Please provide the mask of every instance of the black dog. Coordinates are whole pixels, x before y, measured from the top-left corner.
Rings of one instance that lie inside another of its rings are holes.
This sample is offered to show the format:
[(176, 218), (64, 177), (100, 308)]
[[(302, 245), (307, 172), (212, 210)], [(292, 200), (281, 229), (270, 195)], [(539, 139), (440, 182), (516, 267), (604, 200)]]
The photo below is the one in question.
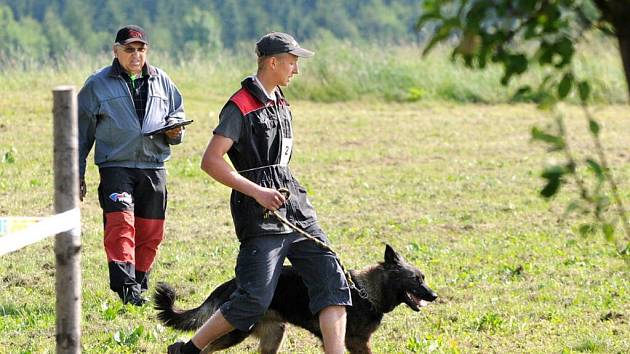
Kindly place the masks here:
[[(372, 333), (378, 329), (384, 314), (389, 312), (403, 302), (416, 312), (428, 302), (435, 300), (438, 296), (424, 283), (424, 276), (421, 271), (403, 259), (391, 246), (386, 245), (384, 261), (359, 271), (349, 271), (358, 288), (366, 291), (367, 299), (362, 298), (356, 288), (352, 290), (352, 306), (347, 308), (347, 323), (345, 343), (350, 353), (371, 353), (370, 340)], [(207, 346), (202, 352), (209, 353), (236, 345), (251, 334), (260, 339), (259, 350), (262, 353), (276, 353), (281, 345), (287, 323), (302, 327), (321, 339), (322, 335), (319, 327), (317, 315), (310, 313), (307, 289), (297, 272), (290, 267), (284, 266), (272, 302), (266, 314), (254, 327), (250, 332), (235, 330), (225, 335)], [(199, 307), (188, 310), (179, 310), (174, 308), (176, 293), (171, 287), (163, 283), (158, 285), (154, 296), (155, 308), (159, 310), (158, 317), (166, 326), (182, 330), (194, 330), (200, 327), (230, 296), (237, 286), (233, 278), (219, 286), (210, 295)]]

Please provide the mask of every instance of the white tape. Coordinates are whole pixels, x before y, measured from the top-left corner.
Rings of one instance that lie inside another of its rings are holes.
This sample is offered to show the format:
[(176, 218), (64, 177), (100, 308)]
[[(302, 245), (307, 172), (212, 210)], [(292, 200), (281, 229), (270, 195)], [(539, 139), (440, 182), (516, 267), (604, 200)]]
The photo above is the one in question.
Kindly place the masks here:
[(4, 216), (0, 216), (0, 237), (10, 233), (14, 233), (26, 229), (30, 225), (34, 224), (42, 220), (44, 217), (37, 217), (15, 216), (9, 216), (11, 217)]
[(38, 222), (29, 226), (25, 229), (5, 236), (0, 237), (0, 256), (12, 252), (39, 241), (49, 236), (75, 229), (74, 236), (80, 236), (80, 208), (75, 208), (59, 214), (43, 218)]

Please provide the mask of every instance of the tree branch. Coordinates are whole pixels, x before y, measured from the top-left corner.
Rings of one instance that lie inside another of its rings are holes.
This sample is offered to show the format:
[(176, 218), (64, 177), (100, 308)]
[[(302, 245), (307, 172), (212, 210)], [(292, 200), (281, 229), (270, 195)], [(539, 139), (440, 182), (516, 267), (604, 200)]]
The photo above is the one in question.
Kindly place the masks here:
[[(627, 214), (622, 200), (619, 194), (618, 186), (611, 173), (599, 136), (595, 134), (591, 134), (595, 145), (595, 149), (601, 164), (604, 176), (610, 187), (613, 198), (617, 208), (617, 212), (624, 230), (627, 241), (630, 241), (630, 226), (628, 222)], [(582, 106), (587, 120), (594, 120), (585, 103)]]

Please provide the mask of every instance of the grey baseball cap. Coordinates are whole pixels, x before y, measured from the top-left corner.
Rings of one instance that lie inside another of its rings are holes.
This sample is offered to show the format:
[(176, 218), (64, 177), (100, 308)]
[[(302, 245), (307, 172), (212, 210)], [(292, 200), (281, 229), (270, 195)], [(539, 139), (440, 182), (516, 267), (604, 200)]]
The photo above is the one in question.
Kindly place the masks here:
[(280, 32), (271, 32), (260, 38), (256, 44), (256, 53), (259, 57), (283, 53), (288, 53), (305, 58), (311, 57), (315, 54), (312, 51), (302, 48), (292, 36), (288, 34)]

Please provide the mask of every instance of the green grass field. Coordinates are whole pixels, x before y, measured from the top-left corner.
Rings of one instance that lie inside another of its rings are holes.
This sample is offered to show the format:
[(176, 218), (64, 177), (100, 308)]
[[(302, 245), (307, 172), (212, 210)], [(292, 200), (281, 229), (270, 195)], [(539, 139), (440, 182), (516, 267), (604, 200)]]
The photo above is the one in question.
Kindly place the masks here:
[[(527, 104), (474, 105), (428, 100), (410, 103), (392, 102), (377, 97), (334, 104), (292, 99), (297, 140), (292, 165), (297, 176), (308, 189), (323, 226), (347, 268), (360, 268), (382, 260), (385, 243), (391, 245), (425, 272), (428, 283), (441, 297), (417, 314), (403, 304), (387, 316), (372, 340), (375, 353), (561, 353), (581, 352), (626, 353), (630, 351), (630, 267), (599, 234), (583, 239), (577, 231), (580, 217), (562, 218), (564, 207), (573, 195), (569, 192), (548, 203), (537, 195), (543, 181), (539, 176), (546, 155), (542, 146), (530, 143), (529, 131), (534, 124), (544, 125), (551, 119)], [(177, 66), (172, 75), (184, 94), (187, 113), (196, 123), (188, 128), (185, 144), (175, 147), (169, 165), (169, 205), (166, 237), (153, 271), (152, 280), (169, 282), (181, 293), (180, 307), (195, 307), (219, 284), (232, 276), (238, 247), (228, 208), (229, 189), (210, 179), (197, 167), (226, 95), (236, 87), (243, 70), (225, 74), (233, 79), (224, 87), (208, 85), (184, 67)], [(42, 216), (52, 214), (52, 86), (69, 83), (79, 87), (90, 70), (34, 73), (22, 76), (4, 73), (0, 94), (0, 215)], [(140, 308), (120, 305), (116, 295), (109, 291), (106, 260), (102, 244), (101, 215), (96, 196), (97, 172), (91, 161), (87, 172), (88, 194), (82, 205), (82, 344), (84, 353), (161, 353), (173, 340), (190, 338), (191, 333), (175, 332), (159, 324), (151, 307)], [(55, 346), (54, 242), (51, 238), (0, 258), (0, 353), (53, 353)], [(626, 201), (630, 200), (630, 164), (628, 119), (630, 107), (595, 106), (596, 117), (601, 119), (606, 150)], [(591, 149), (581, 110), (570, 106), (561, 108), (566, 113), (573, 149), (580, 154)], [(316, 353), (322, 349), (308, 333), (291, 327), (283, 347), (283, 353)], [(229, 353), (255, 352), (257, 343), (248, 340)], [(289, 99), (301, 94), (298, 77), (294, 88), (288, 90)]]

